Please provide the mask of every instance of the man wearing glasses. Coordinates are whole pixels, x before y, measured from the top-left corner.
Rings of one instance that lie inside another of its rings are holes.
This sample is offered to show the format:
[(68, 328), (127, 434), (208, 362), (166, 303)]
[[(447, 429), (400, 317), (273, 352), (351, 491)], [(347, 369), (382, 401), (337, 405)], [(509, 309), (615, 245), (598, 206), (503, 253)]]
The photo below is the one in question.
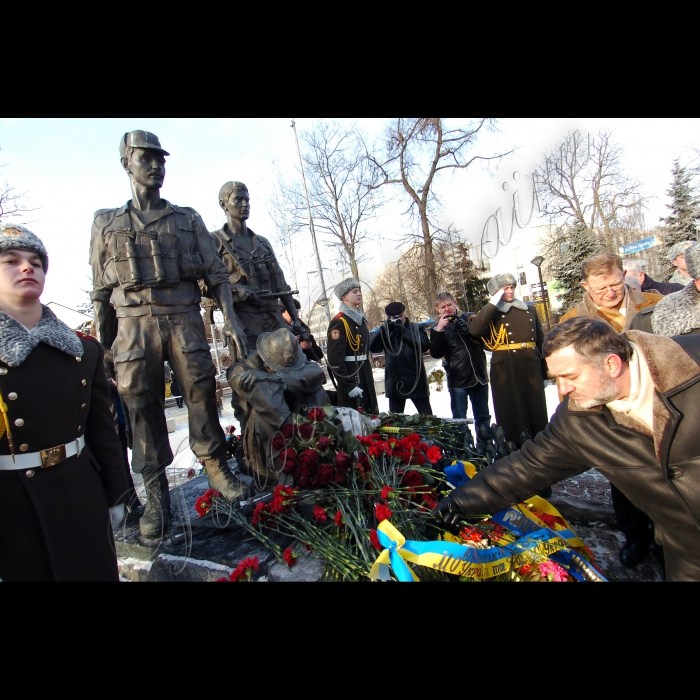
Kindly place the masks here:
[[(561, 319), (561, 323), (578, 316), (603, 319), (619, 333), (631, 329), (633, 321), (641, 309), (655, 305), (665, 297), (655, 292), (642, 292), (625, 284), (625, 274), (621, 257), (607, 252), (587, 258), (582, 265), (582, 286), (587, 292), (581, 302), (566, 313)], [(620, 550), (620, 562), (627, 567), (634, 567), (641, 562), (651, 543), (653, 530), (649, 517), (633, 505), (621, 491), (611, 484), (611, 495), (619, 530), (625, 534), (626, 542)]]

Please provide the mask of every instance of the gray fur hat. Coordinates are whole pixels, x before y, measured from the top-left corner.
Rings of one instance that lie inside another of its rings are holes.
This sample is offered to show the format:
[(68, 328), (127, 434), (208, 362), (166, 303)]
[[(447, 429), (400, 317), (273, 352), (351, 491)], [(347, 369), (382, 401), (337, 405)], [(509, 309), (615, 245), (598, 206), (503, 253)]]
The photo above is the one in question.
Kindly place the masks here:
[(680, 255), (684, 253), (686, 249), (693, 245), (696, 241), (684, 241), (676, 244), (671, 247), (668, 252), (668, 258), (671, 263)]
[(511, 273), (502, 273), (491, 278), (487, 284), (487, 288), (490, 295), (492, 296), (500, 289), (509, 285), (517, 285), (517, 280)]
[(0, 252), (16, 249), (27, 250), (33, 252), (41, 259), (44, 272), (46, 273), (48, 269), (48, 254), (42, 242), (35, 234), (24, 227), (18, 224), (7, 222), (0, 225)]
[(341, 300), (345, 295), (353, 289), (362, 287), (360, 281), (353, 277), (350, 277), (343, 280), (335, 286), (335, 293), (337, 297)]
[(700, 243), (695, 243), (686, 250), (685, 255), (685, 259), (688, 272), (693, 279), (700, 279)]

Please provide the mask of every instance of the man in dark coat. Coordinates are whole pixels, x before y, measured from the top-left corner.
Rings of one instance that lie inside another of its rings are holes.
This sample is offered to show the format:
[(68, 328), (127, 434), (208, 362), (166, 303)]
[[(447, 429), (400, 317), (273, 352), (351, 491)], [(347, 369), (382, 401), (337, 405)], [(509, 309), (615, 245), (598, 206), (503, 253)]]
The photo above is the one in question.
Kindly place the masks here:
[[(295, 335), (295, 337), (308, 361), (319, 362), (325, 357), (323, 351), (318, 345), (307, 324), (302, 321), (301, 318), (298, 319), (299, 329), (294, 329), (294, 322), (287, 308), (282, 306), (280, 301), (280, 309), (282, 316), (290, 328), (298, 331)], [(294, 308), (299, 312), (301, 308), (301, 304), (297, 299), (293, 299)]]
[(625, 273), (625, 282), (629, 287), (637, 288), (631, 281), (636, 280), (639, 284), (639, 291), (646, 292), (658, 291), (661, 295), (666, 295), (683, 289), (685, 285), (666, 282), (658, 282), (645, 273), (637, 260), (625, 259), (622, 262)]
[(440, 292), (436, 299), (436, 311), (439, 317), (438, 323), (431, 331), (431, 356), (441, 360), (446, 374), (448, 389), (450, 393), (452, 417), (456, 419), (466, 419), (468, 397), (471, 402), (476, 436), (478, 438), (480, 426), (490, 427), (490, 416), (488, 400), (488, 379), (485, 355), (482, 342), (469, 333), (468, 326), (476, 314), (460, 312), (452, 295), (447, 292)]
[(495, 275), (486, 285), (491, 296), (488, 304), (478, 312), (469, 325), (469, 333), (481, 339), (487, 348), (492, 351), (490, 376), (492, 395), (497, 424), (503, 428), (507, 440), (519, 446), (527, 439), (535, 436), (549, 422), (544, 387), (546, 383), (547, 369), (541, 354), (544, 335), (535, 309), (514, 296), (516, 280), (511, 273)]
[(377, 401), (369, 353), (369, 331), (365, 317), (360, 308), (362, 301), (362, 294), (359, 280), (347, 277), (335, 286), (335, 295), (341, 300), (340, 311), (330, 322), (328, 330), (327, 360), (329, 369), (335, 378), (338, 394), (338, 406), (362, 409), (365, 413), (374, 414), (378, 413)]
[(558, 325), (548, 336), (543, 348), (550, 374), (558, 378), (565, 398), (543, 432), (524, 444), (521, 449), (494, 463), (440, 502), (434, 513), (447, 527), (454, 528), (463, 514), (493, 513), (522, 501), (541, 489), (594, 468), (601, 472), (654, 521), (656, 541), (664, 547), (667, 581), (700, 581), (700, 444), (698, 437), (700, 418), (697, 410), (700, 400), (700, 338), (696, 335), (665, 337), (634, 331), (618, 334), (604, 321), (582, 317)]
[(374, 334), (370, 343), (370, 351), (374, 353), (385, 352), (385, 394), (389, 401), (389, 410), (394, 413), (404, 413), (406, 399), (410, 398), (420, 414), (432, 415), (427, 377), (422, 355), (430, 348), (426, 330), (414, 323), (410, 323), (405, 314), (405, 306), (400, 302), (392, 302), (385, 307), (387, 319)]
[(0, 579), (6, 581), (119, 581), (110, 520), (115, 528), (122, 519), (129, 491), (121, 449), (110, 408), (110, 394), (101, 345), (87, 335), (78, 336), (39, 301), (49, 257), (40, 239), (22, 227), (5, 224), (0, 235)]

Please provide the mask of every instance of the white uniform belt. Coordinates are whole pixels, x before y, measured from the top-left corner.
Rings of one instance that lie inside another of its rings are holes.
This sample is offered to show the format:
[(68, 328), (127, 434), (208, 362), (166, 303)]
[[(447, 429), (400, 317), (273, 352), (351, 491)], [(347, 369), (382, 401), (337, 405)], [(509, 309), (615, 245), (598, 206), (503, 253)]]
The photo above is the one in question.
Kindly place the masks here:
[(367, 360), (367, 355), (354, 355), (350, 356), (346, 356), (345, 359), (346, 362), (349, 362), (357, 360), (358, 361), (362, 361)]
[(40, 467), (44, 468), (56, 465), (68, 458), (80, 453), (85, 445), (85, 437), (81, 436), (72, 442), (37, 452), (13, 455), (4, 455), (0, 456), (0, 470), (6, 470), (27, 469), (36, 467)]

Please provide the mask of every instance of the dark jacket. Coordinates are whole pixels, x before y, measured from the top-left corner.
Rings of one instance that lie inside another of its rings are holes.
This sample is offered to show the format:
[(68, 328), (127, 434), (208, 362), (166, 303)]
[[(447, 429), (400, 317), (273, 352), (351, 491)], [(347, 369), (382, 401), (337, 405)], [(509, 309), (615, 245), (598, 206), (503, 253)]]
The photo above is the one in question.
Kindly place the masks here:
[[(485, 353), (481, 341), (471, 336), (468, 331), (459, 334), (455, 329), (454, 322), (450, 321), (442, 332), (438, 332), (433, 328), (430, 335), (430, 344), (431, 356), (437, 359), (443, 358), (442, 364), (447, 376), (448, 388), (469, 388), (479, 384), (488, 384), (488, 379)], [(474, 319), (475, 313), (461, 313), (461, 318), (469, 324)]]
[[(75, 357), (42, 342), (34, 348), (19, 366), (10, 366), (0, 360), (0, 391), (5, 399), (15, 454), (31, 453), (68, 443), (83, 435), (87, 443), (81, 453), (51, 467), (0, 471), (0, 576), (3, 580), (118, 581), (117, 561), (114, 552), (108, 508), (125, 501), (129, 491), (121, 447), (110, 408), (110, 392), (104, 367), (102, 346), (92, 338), (80, 337), (84, 352), (79, 361)], [(0, 436), (0, 454), (11, 455), (7, 435)]]
[(307, 324), (300, 320), (300, 325), (308, 337), (307, 343), (311, 346), (302, 350), (308, 361), (320, 362), (324, 356), (323, 350), (317, 344), (314, 337), (310, 332), (310, 330)]
[(423, 361), (423, 353), (427, 352), (430, 346), (426, 330), (416, 324), (411, 324), (406, 317), (404, 324), (385, 322), (373, 336), (370, 343), (370, 352), (385, 352), (385, 394), (388, 399), (402, 399), (425, 398), (429, 397), (429, 390), (426, 371)]
[(653, 434), (627, 416), (604, 406), (583, 410), (566, 397), (543, 432), (520, 449), (481, 471), (468, 483), (451, 493), (463, 513), (493, 513), (522, 501), (552, 484), (594, 468), (605, 476), (654, 522), (656, 541), (664, 547), (667, 580), (700, 581), (700, 442), (697, 437), (700, 429), (700, 337), (693, 335), (670, 338), (629, 330), (625, 335), (639, 347), (647, 362), (655, 388), (653, 411)]
[(645, 273), (645, 279), (641, 286), (641, 291), (644, 292), (658, 291), (660, 294), (665, 295), (682, 290), (684, 285), (668, 282), (664, 283), (653, 280), (649, 275)]

